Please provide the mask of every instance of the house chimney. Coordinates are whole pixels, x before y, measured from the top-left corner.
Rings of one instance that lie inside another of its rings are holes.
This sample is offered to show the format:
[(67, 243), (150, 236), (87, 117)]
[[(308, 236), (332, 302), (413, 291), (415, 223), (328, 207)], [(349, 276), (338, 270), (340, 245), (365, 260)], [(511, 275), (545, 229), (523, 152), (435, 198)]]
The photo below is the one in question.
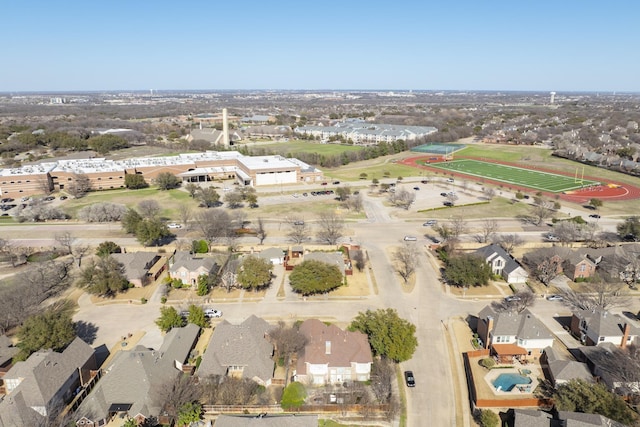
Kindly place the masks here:
[(624, 349), (626, 348), (628, 339), (630, 334), (630, 325), (629, 323), (625, 323), (623, 327), (623, 334), (620, 346), (623, 350)]
[(494, 320), (492, 316), (488, 316), (487, 319), (487, 333), (484, 345), (484, 349), (489, 349), (490, 339), (492, 335), (492, 331), (494, 327)]

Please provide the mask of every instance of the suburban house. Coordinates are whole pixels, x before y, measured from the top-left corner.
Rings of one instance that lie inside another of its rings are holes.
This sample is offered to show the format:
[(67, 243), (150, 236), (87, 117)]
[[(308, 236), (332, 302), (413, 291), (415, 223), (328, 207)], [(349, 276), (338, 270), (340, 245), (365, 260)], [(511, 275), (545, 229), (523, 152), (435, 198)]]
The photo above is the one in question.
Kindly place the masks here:
[(117, 352), (112, 360), (106, 368), (101, 378), (76, 411), (76, 424), (90, 427), (106, 425), (114, 416), (128, 416), (140, 423), (149, 418), (159, 415), (162, 409), (155, 400), (153, 391), (171, 384), (183, 370), (183, 366), (188, 362), (189, 356), (198, 339), (200, 328), (192, 323), (184, 327), (171, 329), (166, 335), (160, 348), (156, 350), (139, 345), (130, 350)]
[(0, 403), (0, 427), (31, 427), (44, 421), (47, 415), (72, 399), (75, 391), (86, 384), (92, 379), (97, 367), (94, 349), (81, 339), (76, 337), (61, 353), (50, 350), (38, 351), (29, 356), (27, 360), (16, 363), (3, 377), (7, 395)]
[(338, 267), (340, 271), (343, 275), (348, 275), (352, 274), (352, 269), (350, 260), (346, 259), (344, 255), (341, 251), (337, 251), (333, 252), (311, 252), (304, 255), (304, 261), (313, 260), (323, 262), (330, 265), (334, 265)]
[(637, 366), (631, 363), (626, 363), (626, 357), (621, 357), (624, 350), (612, 343), (605, 342), (602, 345), (581, 347), (580, 351), (587, 365), (593, 374), (612, 391), (620, 395), (626, 396), (631, 395), (640, 395), (640, 375), (637, 369)]
[(564, 384), (573, 379), (580, 379), (589, 382), (595, 382), (588, 366), (584, 363), (573, 360), (564, 359), (553, 347), (546, 347), (541, 358), (541, 365), (547, 377), (554, 387)]
[(587, 346), (599, 345), (606, 342), (611, 343), (623, 348), (639, 340), (640, 331), (634, 326), (619, 315), (610, 313), (604, 310), (580, 310), (573, 313), (571, 320), (570, 330), (572, 334), (580, 339)]
[(491, 244), (491, 245), (481, 248), (476, 251), (476, 254), (484, 259), (486, 263), (490, 265), (494, 275), (500, 275), (509, 283), (517, 284), (520, 283), (526, 283), (528, 278), (528, 274), (521, 265), (498, 244)]
[(201, 378), (205, 378), (211, 375), (231, 376), (251, 379), (261, 385), (266, 386), (270, 385), (275, 368), (275, 364), (272, 358), (274, 349), (273, 345), (267, 340), (267, 335), (272, 326), (262, 319), (253, 315), (238, 325), (233, 325), (225, 320), (216, 326), (198, 369), (196, 375)]
[(327, 325), (317, 319), (308, 319), (301, 324), (299, 330), (308, 339), (304, 349), (299, 352), (294, 377), (298, 381), (315, 385), (332, 384), (340, 384), (347, 381), (369, 381), (372, 363), (372, 355), (367, 335), (360, 332), (345, 331), (334, 325)]
[(564, 258), (562, 266), (563, 272), (568, 278), (574, 281), (577, 279), (585, 279), (593, 276), (596, 271), (597, 263), (587, 254), (577, 251), (573, 251), (568, 253), (566, 257)]
[(518, 313), (509, 311), (503, 312), (497, 312), (491, 306), (487, 306), (478, 314), (477, 332), (479, 337), (487, 348), (502, 362), (508, 363), (515, 359), (527, 360), (530, 356), (535, 359), (539, 357), (545, 348), (553, 345), (554, 338), (548, 329), (528, 310)]
[(154, 252), (134, 252), (130, 253), (115, 253), (110, 255), (125, 266), (125, 277), (136, 287), (142, 287), (151, 283), (159, 277), (166, 267), (166, 257)]
[(215, 258), (191, 253), (186, 251), (177, 251), (171, 259), (169, 269), (169, 274), (172, 279), (179, 279), (185, 284), (197, 287), (198, 279), (201, 275), (217, 274), (220, 267)]
[(284, 263), (286, 251), (282, 249), (278, 248), (268, 248), (259, 252), (256, 257), (258, 257), (272, 263), (274, 265), (281, 265)]
[(318, 427), (318, 415), (284, 414), (268, 414), (264, 413), (257, 415), (228, 415), (222, 414), (218, 416), (215, 423), (215, 427)]

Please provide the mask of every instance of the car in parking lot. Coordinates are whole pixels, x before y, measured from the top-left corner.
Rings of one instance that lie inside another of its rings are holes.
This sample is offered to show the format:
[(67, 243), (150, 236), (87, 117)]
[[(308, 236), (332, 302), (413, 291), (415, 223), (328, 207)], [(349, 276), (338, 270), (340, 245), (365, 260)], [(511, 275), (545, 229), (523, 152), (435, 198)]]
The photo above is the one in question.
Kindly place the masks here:
[(404, 374), (404, 376), (407, 387), (415, 387), (415, 379), (412, 371), (405, 371)]
[(454, 179), (452, 178), (448, 178), (447, 181), (449, 183), (453, 183), (454, 181)]
[(167, 225), (168, 228), (173, 229), (178, 229), (182, 228), (182, 225), (178, 223), (171, 223)]
[(555, 235), (551, 233), (547, 233), (542, 236), (548, 241), (551, 242), (558, 242), (559, 240), (559, 238)]
[(301, 226), (302, 226), (306, 223), (302, 220), (296, 220), (295, 222), (294, 220), (294, 225)]
[(48, 196), (43, 199), (46, 201), (51, 201), (55, 200), (55, 197), (53, 196)]
[(445, 192), (441, 192), (440, 195), (444, 197), (448, 196), (447, 195), (447, 193)]
[(453, 207), (453, 202), (449, 201), (445, 201), (444, 203), (443, 201), (443, 205), (449, 207)]
[(427, 184), (430, 182), (427, 180), (421, 180), (421, 183), (423, 184)]
[(341, 184), (340, 183), (340, 181), (336, 180), (335, 182), (334, 180), (332, 184), (337, 185)]
[(434, 236), (429, 236), (429, 238), (433, 243), (438, 244), (442, 242), (436, 237)]
[(417, 241), (417, 237), (413, 236), (404, 236), (404, 241)]
[(412, 188), (417, 191), (420, 190), (420, 187), (416, 187), (418, 186)]
[(437, 224), (437, 221), (435, 220), (429, 220), (424, 223), (423, 222), (423, 226), (433, 226)]
[(222, 312), (216, 309), (208, 308), (204, 310), (204, 313), (207, 318), (219, 318), (222, 316)]
[(602, 217), (598, 214), (590, 214), (589, 217), (592, 218), (599, 219)]
[(61, 200), (65, 200), (69, 197), (63, 195), (62, 197), (61, 195), (59, 199)]
[(519, 301), (522, 299), (518, 296), (514, 296), (516, 295), (512, 296), (508, 296), (504, 298), (504, 301), (507, 302), (512, 302)]
[(10, 198), (2, 198), (4, 199), (0, 200), (1, 203), (9, 203), (14, 201), (14, 199)]
[(562, 301), (564, 300), (563, 296), (554, 294), (546, 297), (547, 300), (550, 301)]

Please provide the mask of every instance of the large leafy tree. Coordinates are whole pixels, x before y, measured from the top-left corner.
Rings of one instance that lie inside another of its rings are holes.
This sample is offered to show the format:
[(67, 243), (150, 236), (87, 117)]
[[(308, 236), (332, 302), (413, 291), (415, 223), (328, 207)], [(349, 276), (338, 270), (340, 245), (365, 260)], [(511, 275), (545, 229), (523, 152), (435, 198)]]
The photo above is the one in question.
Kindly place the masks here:
[(204, 188), (200, 188), (196, 191), (197, 197), (201, 202), (207, 208), (216, 206), (219, 202), (220, 196), (214, 187), (208, 187)]
[(472, 254), (460, 254), (462, 255), (453, 256), (447, 259), (444, 272), (444, 276), (449, 283), (458, 286), (466, 287), (473, 286), (483, 286), (487, 285), (492, 274), (491, 268), (482, 258)]
[(17, 334), (19, 339), (17, 346), (20, 350), (16, 358), (19, 360), (25, 360), (34, 352), (43, 349), (52, 349), (56, 351), (63, 350), (77, 336), (74, 324), (72, 320), (73, 309), (69, 303), (60, 303), (54, 305), (41, 314), (37, 314), (27, 318), (23, 324), (19, 329)]
[(557, 387), (554, 397), (557, 410), (599, 414), (627, 425), (632, 425), (637, 418), (634, 413), (620, 397), (613, 393), (609, 392), (603, 384), (593, 384), (580, 379), (574, 379)]
[(281, 401), (281, 405), (283, 409), (288, 410), (298, 408), (304, 404), (305, 399), (307, 395), (304, 385), (299, 382), (292, 382), (284, 389)]
[(96, 255), (102, 257), (110, 255), (114, 253), (120, 253), (121, 249), (119, 245), (114, 242), (110, 241), (104, 241), (98, 245), (96, 251)]
[(271, 270), (272, 266), (270, 262), (264, 259), (252, 256), (248, 256), (243, 262), (237, 275), (237, 280), (243, 288), (257, 290), (257, 289), (266, 285), (271, 281)]
[(79, 287), (84, 288), (87, 292), (101, 296), (112, 297), (117, 293), (129, 288), (129, 282), (124, 273), (125, 271), (124, 265), (111, 256), (104, 256), (93, 260), (90, 260), (86, 267), (81, 270), (77, 283)]
[(343, 278), (341, 272), (337, 266), (328, 264), (317, 260), (309, 260), (303, 262), (294, 269), (290, 275), (290, 283), (295, 292), (305, 295), (327, 292), (341, 286)]
[(135, 234), (138, 241), (145, 246), (149, 246), (160, 242), (164, 238), (171, 234), (166, 224), (159, 218), (153, 218), (149, 219), (145, 219), (138, 223)]
[(129, 189), (139, 189), (149, 187), (145, 180), (143, 174), (129, 173), (125, 175), (125, 187)]
[(167, 332), (175, 327), (181, 327), (185, 325), (186, 321), (183, 319), (175, 308), (170, 306), (162, 306), (160, 309), (160, 317), (156, 321), (156, 323), (162, 332)]
[(158, 175), (155, 180), (156, 184), (160, 190), (168, 190), (178, 188), (181, 184), (181, 179), (169, 172), (163, 172)]
[(209, 324), (207, 317), (205, 315), (203, 308), (194, 304), (189, 306), (189, 313), (186, 319), (188, 323), (191, 323), (203, 328), (207, 327)]
[(121, 221), (122, 227), (126, 233), (132, 234), (135, 233), (139, 223), (143, 220), (142, 216), (133, 208), (129, 208), (123, 216)]
[(397, 362), (401, 362), (411, 358), (418, 344), (415, 334), (416, 328), (413, 324), (399, 317), (395, 309), (381, 309), (374, 311), (368, 310), (365, 312), (360, 312), (352, 322), (349, 330), (362, 332), (368, 335), (370, 345), (375, 354), (386, 357)]

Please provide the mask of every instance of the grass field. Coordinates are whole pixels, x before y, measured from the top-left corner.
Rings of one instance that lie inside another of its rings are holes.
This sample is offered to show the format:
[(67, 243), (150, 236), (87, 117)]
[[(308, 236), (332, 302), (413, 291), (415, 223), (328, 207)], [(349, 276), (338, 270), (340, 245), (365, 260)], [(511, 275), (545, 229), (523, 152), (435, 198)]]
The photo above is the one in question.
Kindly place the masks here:
[(314, 153), (320, 155), (339, 155), (345, 152), (350, 152), (363, 150), (361, 146), (348, 145), (344, 144), (324, 144), (319, 142), (315, 142), (296, 140), (270, 144), (262, 144), (249, 147), (251, 151), (256, 151), (263, 149), (277, 153), (285, 156), (289, 154), (294, 157), (298, 153)]
[(463, 159), (440, 163), (435, 163), (428, 165), (431, 167), (476, 177), (489, 179), (503, 183), (521, 186), (543, 191), (556, 193), (573, 190), (586, 186), (598, 184), (597, 182), (588, 180), (578, 180), (574, 177), (539, 171), (475, 160)]

